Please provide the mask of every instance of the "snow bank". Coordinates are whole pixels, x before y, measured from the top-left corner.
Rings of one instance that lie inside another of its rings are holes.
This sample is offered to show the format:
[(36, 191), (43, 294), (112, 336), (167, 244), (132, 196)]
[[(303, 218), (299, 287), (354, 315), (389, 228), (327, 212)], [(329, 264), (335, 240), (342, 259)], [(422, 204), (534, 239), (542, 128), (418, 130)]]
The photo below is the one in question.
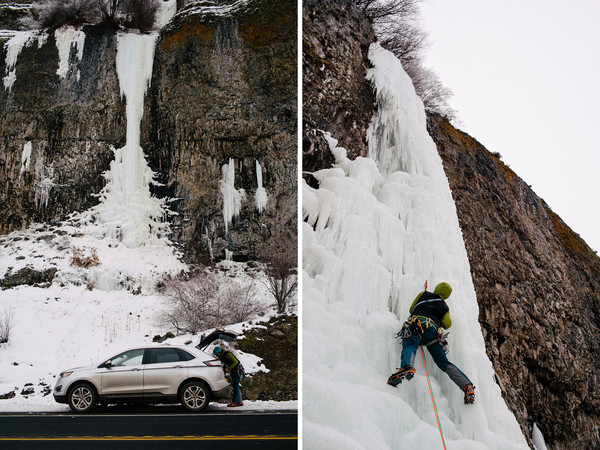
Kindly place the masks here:
[(350, 161), (334, 139), (328, 139), (336, 161), (336, 167), (314, 173), (321, 187), (317, 190), (303, 184), (303, 338), (304, 445), (308, 448), (355, 448), (402, 449), (409, 442), (424, 449), (442, 448), (420, 356), (416, 360), (417, 373), (414, 379), (395, 388), (386, 385), (387, 377), (399, 367), (401, 346), (393, 339), (408, 314), (408, 307), (427, 279), (430, 287), (445, 280), (454, 288), (449, 303), (453, 320), (450, 336), (450, 359), (468, 375), (476, 386), (476, 405), (464, 405), (462, 392), (435, 365), (427, 353), (428, 367), (447, 446), (451, 449), (527, 449), (527, 444), (514, 417), (503, 401), (487, 356), (478, 320), (478, 308), (467, 257), (451, 193), (435, 145), (427, 133), (423, 107), (400, 63), (391, 53), (374, 44), (368, 53), (374, 67), (367, 73), (377, 92), (378, 113), (373, 119), (369, 135), (370, 157)]

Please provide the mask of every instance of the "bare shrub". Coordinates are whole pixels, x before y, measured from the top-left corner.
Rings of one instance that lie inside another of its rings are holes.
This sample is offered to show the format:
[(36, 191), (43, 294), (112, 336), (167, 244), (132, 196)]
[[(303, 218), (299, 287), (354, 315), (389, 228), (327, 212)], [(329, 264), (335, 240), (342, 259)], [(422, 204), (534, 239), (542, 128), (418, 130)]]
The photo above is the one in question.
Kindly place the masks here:
[(123, 25), (127, 28), (133, 28), (138, 29), (142, 32), (147, 32), (151, 31), (155, 22), (159, 5), (157, 1), (151, 0), (124, 0), (122, 6), (123, 18)]
[(266, 264), (266, 269), (267, 281), (266, 286), (276, 301), (278, 313), (281, 314), (285, 311), (294, 297), (297, 287), (298, 282), (297, 277), (297, 241), (282, 233), (271, 237), (258, 246), (259, 259)]
[(164, 293), (170, 308), (164, 314), (165, 321), (179, 332), (195, 334), (201, 330), (222, 325), (218, 303), (218, 283), (215, 275), (205, 270), (201, 270), (183, 279), (169, 280), (165, 282)]
[(29, 15), (23, 18), (22, 23), (28, 28), (58, 28), (64, 25), (78, 26), (84, 23), (88, 23), (93, 20), (93, 15), (92, 0), (38, 0), (33, 3)]
[(78, 26), (86, 23), (100, 25), (109, 28), (115, 28), (138, 29), (143, 32), (149, 32), (153, 27), (158, 9), (160, 0), (37, 0), (33, 4), (28, 16), (22, 19), (22, 23), (28, 28), (35, 28), (54, 29), (64, 25)]
[(10, 337), (12, 330), (14, 327), (14, 317), (12, 312), (6, 307), (4, 311), (0, 316), (0, 344), (7, 343), (9, 342)]
[(96, 249), (92, 249), (91, 255), (84, 255), (82, 250), (75, 248), (73, 250), (73, 254), (71, 262), (71, 265), (76, 267), (87, 268), (100, 265), (99, 258), (97, 254)]
[(264, 310), (263, 306), (256, 303), (257, 286), (252, 282), (247, 284), (239, 285), (230, 284), (224, 287), (222, 293), (225, 309), (227, 310), (230, 323), (234, 323), (245, 322), (254, 316), (263, 314)]

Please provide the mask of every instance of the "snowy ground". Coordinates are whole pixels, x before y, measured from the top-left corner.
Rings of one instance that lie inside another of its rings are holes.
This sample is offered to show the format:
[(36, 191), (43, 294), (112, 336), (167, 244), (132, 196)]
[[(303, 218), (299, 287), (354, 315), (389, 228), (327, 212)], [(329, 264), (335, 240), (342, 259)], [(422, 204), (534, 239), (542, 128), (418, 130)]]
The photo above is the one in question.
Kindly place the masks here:
[[(16, 392), (15, 398), (0, 400), (0, 411), (65, 411), (65, 405), (56, 405), (50, 392), (60, 371), (101, 361), (124, 348), (152, 342), (153, 337), (174, 330), (163, 324), (161, 318), (165, 305), (165, 299), (153, 292), (152, 285), (165, 273), (181, 271), (186, 268), (166, 251), (161, 262), (161, 255), (157, 248), (129, 248), (107, 238), (99, 239), (91, 233), (81, 233), (86, 229), (64, 224), (53, 229), (40, 225), (26, 231), (13, 233), (0, 239), (0, 278), (27, 266), (39, 270), (55, 268), (57, 273), (53, 283), (47, 287), (21, 286), (0, 291), (0, 316), (7, 314), (12, 318), (13, 326), (8, 344), (0, 344), (0, 395)], [(245, 264), (224, 261), (216, 271), (223, 283), (245, 283), (253, 281), (257, 288), (256, 301), (264, 306), (266, 315), (254, 318), (253, 323), (266, 319), (275, 313), (274, 303), (261, 280), (262, 272)], [(297, 402), (248, 402), (244, 409), (295, 409)], [(254, 373), (265, 369), (256, 356), (238, 352), (247, 372)], [(72, 265), (74, 250), (85, 256), (97, 255), (98, 264), (85, 268)], [(188, 343), (196, 344), (201, 336), (182, 335), (168, 341), (179, 344)], [(241, 335), (252, 323), (230, 324), (227, 328)], [(31, 394), (21, 395), (28, 390), (34, 390)], [(105, 287), (100, 290), (95, 283)]]

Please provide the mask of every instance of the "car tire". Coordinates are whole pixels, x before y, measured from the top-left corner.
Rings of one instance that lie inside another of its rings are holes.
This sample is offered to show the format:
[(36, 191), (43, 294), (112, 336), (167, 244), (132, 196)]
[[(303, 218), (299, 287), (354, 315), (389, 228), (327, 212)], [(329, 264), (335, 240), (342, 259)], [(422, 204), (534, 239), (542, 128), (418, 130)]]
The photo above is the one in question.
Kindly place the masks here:
[(185, 409), (191, 412), (200, 412), (207, 408), (210, 401), (210, 390), (205, 384), (199, 381), (191, 381), (184, 384), (180, 392), (180, 401)]
[(91, 411), (96, 405), (98, 398), (98, 396), (94, 387), (88, 383), (82, 383), (77, 383), (71, 387), (67, 395), (67, 401), (72, 411), (76, 413), (86, 413)]

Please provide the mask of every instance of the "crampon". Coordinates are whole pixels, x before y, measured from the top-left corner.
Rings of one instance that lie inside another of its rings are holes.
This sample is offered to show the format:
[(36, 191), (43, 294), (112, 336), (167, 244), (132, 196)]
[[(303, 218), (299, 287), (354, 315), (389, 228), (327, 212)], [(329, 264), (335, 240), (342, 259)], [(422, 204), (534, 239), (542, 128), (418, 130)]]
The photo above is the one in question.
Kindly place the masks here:
[(464, 387), (463, 392), (464, 390), (464, 403), (467, 404), (473, 404), (475, 401), (475, 396), (474, 391), (475, 387), (471, 384), (469, 384)]
[(387, 384), (395, 387), (403, 381), (404, 379), (409, 380), (414, 377), (415, 369), (410, 366), (405, 366), (400, 369), (388, 378)]

